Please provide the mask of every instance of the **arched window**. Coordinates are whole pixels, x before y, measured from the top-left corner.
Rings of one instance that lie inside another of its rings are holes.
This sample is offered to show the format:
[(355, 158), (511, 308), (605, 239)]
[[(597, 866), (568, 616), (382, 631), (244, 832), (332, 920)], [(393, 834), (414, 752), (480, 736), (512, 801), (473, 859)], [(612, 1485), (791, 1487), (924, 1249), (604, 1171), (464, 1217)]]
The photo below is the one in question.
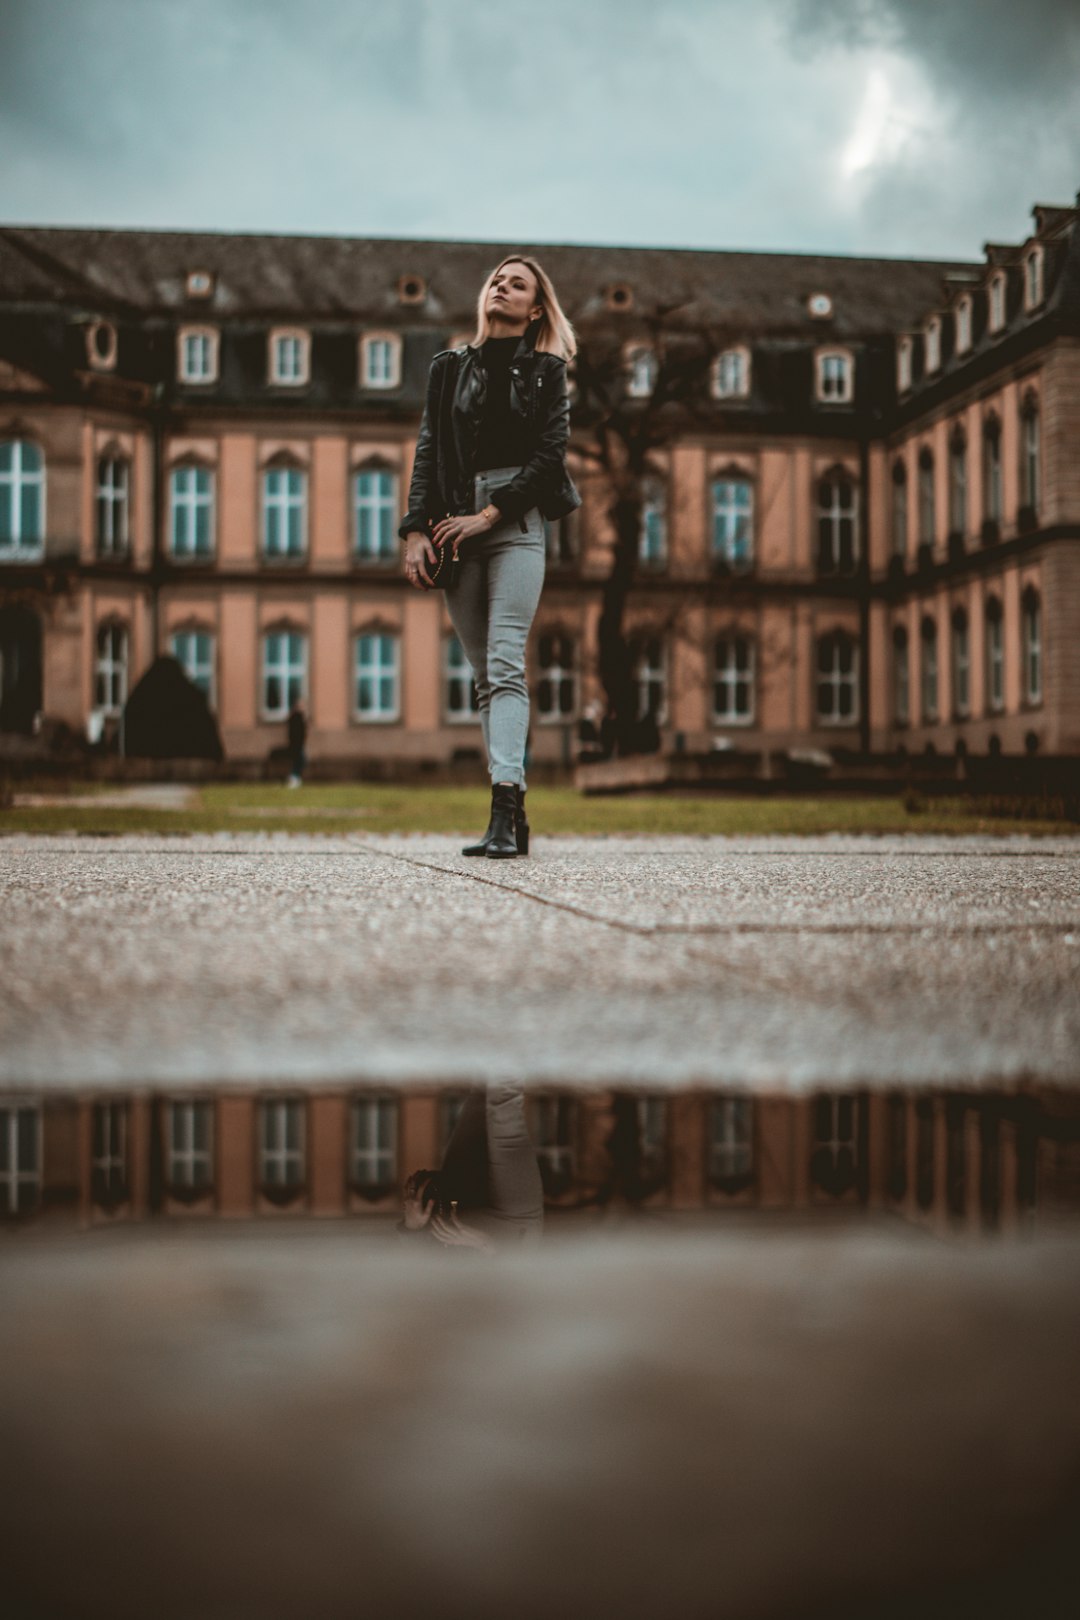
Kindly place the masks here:
[(984, 524), (995, 533), (1001, 525), (1003, 510), (1001, 444), (1000, 424), (996, 416), (991, 415), (986, 418), (983, 429), (983, 492)]
[(1024, 401), (1021, 414), (1021, 504), (1033, 518), (1038, 512), (1040, 501), (1040, 424), (1038, 402), (1034, 395), (1028, 394)]
[(1000, 712), (1004, 707), (1004, 641), (1002, 608), (999, 598), (991, 596), (987, 601), (985, 611), (986, 686), (988, 710), (993, 713)]
[(119, 716), (126, 702), (128, 690), (129, 637), (127, 627), (115, 621), (108, 621), (97, 628), (95, 650), (95, 708), (102, 715)]
[(754, 721), (756, 660), (754, 639), (747, 635), (726, 633), (717, 636), (714, 647), (713, 716), (715, 722), (730, 725), (750, 725)]
[(263, 638), (263, 717), (268, 720), (285, 719), (296, 703), (307, 699), (308, 638), (304, 632), (288, 629), (278, 629), (266, 633)]
[(169, 482), (170, 502), (170, 550), (174, 558), (208, 557), (213, 554), (214, 526), (214, 475), (212, 469), (196, 464), (184, 464), (171, 469)]
[(559, 631), (543, 633), (538, 637), (538, 664), (537, 709), (540, 721), (549, 723), (567, 720), (575, 716), (577, 704), (576, 642), (572, 635)]
[(921, 655), (920, 678), (921, 721), (925, 724), (935, 722), (939, 717), (939, 678), (937, 625), (934, 617), (926, 616), (922, 621), (920, 633), (920, 651)]
[(968, 615), (962, 607), (954, 611), (951, 620), (951, 679), (954, 716), (958, 719), (968, 718), (970, 711), (970, 641)]
[(479, 716), (479, 706), (475, 683), (460, 640), (454, 632), (444, 637), (444, 712), (447, 720), (453, 722), (475, 722)]
[(394, 721), (400, 717), (400, 638), (397, 634), (381, 631), (361, 633), (355, 640), (355, 662), (354, 711), (358, 719), (370, 721)]
[(1041, 603), (1038, 592), (1029, 587), (1024, 594), (1022, 604), (1022, 630), (1024, 702), (1029, 705), (1036, 705), (1042, 702), (1042, 636)]
[(263, 470), (263, 552), (267, 559), (303, 558), (306, 550), (307, 474), (301, 467), (280, 461)]
[(96, 502), (96, 540), (98, 555), (104, 557), (127, 555), (130, 542), (130, 462), (125, 458), (111, 453), (98, 458), (97, 467)]
[(949, 446), (949, 534), (962, 539), (967, 533), (967, 452), (966, 437), (959, 427), (951, 436)]
[(658, 369), (656, 355), (652, 349), (641, 344), (626, 350), (627, 379), (627, 392), (630, 397), (642, 398), (650, 396), (654, 388)]
[(859, 651), (855, 638), (843, 631), (835, 631), (820, 637), (817, 650), (816, 709), (818, 722), (823, 725), (848, 725), (857, 721), (859, 712)]
[(918, 462), (918, 498), (919, 542), (920, 546), (933, 547), (935, 534), (935, 515), (934, 460), (932, 451), (925, 445), (920, 452)]
[(835, 469), (820, 480), (818, 490), (819, 524), (818, 569), (822, 574), (848, 574), (854, 570), (858, 551), (857, 494), (855, 483), (844, 469)]
[(910, 688), (909, 641), (907, 629), (899, 624), (893, 631), (892, 645), (893, 659), (893, 711), (894, 723), (898, 726), (907, 726), (910, 721)]
[(388, 468), (368, 467), (356, 471), (353, 480), (354, 534), (355, 554), (358, 559), (395, 560), (398, 554), (397, 523), (398, 500), (396, 472)]
[(894, 463), (892, 475), (892, 548), (893, 556), (901, 559), (905, 558), (907, 550), (908, 518), (908, 486), (906, 466), (903, 460), (899, 460)]
[(638, 555), (639, 563), (648, 568), (662, 568), (667, 559), (666, 508), (666, 491), (662, 479), (650, 478), (643, 483)]
[(753, 484), (746, 478), (726, 477), (712, 481), (712, 552), (714, 565), (736, 572), (745, 571), (751, 567), (753, 559)]
[(667, 675), (665, 649), (662, 637), (655, 635), (636, 639), (635, 674), (638, 693), (638, 718), (652, 717), (659, 725), (666, 720), (667, 700)]
[(40, 555), (44, 544), (45, 484), (44, 477), (44, 458), (38, 445), (27, 439), (0, 440), (0, 558), (32, 558)]

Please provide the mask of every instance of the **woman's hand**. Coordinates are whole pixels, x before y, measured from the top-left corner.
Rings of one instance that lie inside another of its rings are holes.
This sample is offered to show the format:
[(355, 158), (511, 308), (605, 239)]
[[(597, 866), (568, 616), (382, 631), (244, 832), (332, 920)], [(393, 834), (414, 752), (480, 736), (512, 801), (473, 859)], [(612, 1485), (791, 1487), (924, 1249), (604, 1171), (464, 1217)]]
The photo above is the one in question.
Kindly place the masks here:
[(462, 1222), (456, 1214), (452, 1213), (450, 1217), (435, 1215), (431, 1222), (431, 1232), (443, 1245), (469, 1248), (483, 1252), (493, 1252), (495, 1245), (486, 1235)]
[(470, 515), (448, 516), (439, 521), (433, 531), (433, 538), (438, 543), (450, 543), (456, 547), (463, 539), (487, 532), (493, 527), (493, 523), (482, 512)]
[(434, 1201), (424, 1204), (422, 1195), (428, 1179), (428, 1173), (418, 1172), (408, 1179), (403, 1190), (403, 1221), (407, 1230), (413, 1231), (422, 1229), (431, 1221), (435, 1206)]
[(415, 588), (423, 590), (430, 588), (431, 581), (426, 569), (426, 562), (437, 563), (437, 555), (431, 542), (423, 532), (417, 531), (408, 535), (405, 545), (404, 571), (409, 581)]

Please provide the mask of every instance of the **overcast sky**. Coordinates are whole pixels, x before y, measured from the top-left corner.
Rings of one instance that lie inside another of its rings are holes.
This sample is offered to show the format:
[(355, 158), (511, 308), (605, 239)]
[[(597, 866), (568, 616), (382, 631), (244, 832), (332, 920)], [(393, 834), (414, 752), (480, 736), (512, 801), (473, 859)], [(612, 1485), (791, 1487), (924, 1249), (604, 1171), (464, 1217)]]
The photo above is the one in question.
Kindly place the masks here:
[(980, 258), (985, 240), (1022, 240), (1033, 202), (1071, 202), (1080, 186), (1080, 0), (0, 0), (0, 222), (172, 227), (509, 241), (688, 246)]

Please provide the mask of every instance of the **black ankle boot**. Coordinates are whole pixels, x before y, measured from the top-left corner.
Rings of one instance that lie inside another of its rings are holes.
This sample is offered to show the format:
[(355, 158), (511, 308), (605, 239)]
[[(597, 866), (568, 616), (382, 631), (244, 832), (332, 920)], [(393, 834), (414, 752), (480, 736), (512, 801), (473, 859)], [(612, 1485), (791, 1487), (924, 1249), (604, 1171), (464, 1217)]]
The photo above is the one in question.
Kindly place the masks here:
[(479, 841), (463, 848), (461, 852), (464, 856), (482, 856), (486, 855), (494, 833), (495, 823), (495, 791), (493, 786), (492, 793), (492, 799), (491, 812), (487, 829)]
[(516, 826), (517, 822), (518, 788), (513, 784), (494, 784), (492, 792), (491, 836), (484, 854), (489, 858), (506, 858), (518, 856), (518, 847)]
[(515, 825), (517, 849), (519, 855), (527, 855), (529, 850), (529, 835), (530, 831), (525, 809), (525, 802), (526, 790), (519, 785), (515, 790), (517, 794), (517, 804), (515, 820)]

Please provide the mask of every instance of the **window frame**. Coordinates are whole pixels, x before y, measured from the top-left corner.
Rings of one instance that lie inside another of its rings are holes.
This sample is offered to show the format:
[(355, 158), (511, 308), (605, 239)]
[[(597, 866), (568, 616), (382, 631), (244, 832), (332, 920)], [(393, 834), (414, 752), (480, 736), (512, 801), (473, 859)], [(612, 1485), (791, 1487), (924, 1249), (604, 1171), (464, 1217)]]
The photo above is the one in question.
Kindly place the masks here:
[(892, 671), (892, 699), (893, 725), (898, 728), (911, 726), (910, 638), (906, 624), (896, 624), (893, 629), (891, 641)]
[[(711, 368), (710, 390), (713, 398), (721, 400), (748, 399), (751, 392), (751, 351), (746, 344), (728, 346), (715, 356)], [(737, 373), (734, 383), (726, 373), (732, 369), (733, 364)]]
[[(39, 1100), (13, 1095), (0, 1099), (0, 1130), (7, 1135), (6, 1165), (0, 1169), (0, 1217), (16, 1218), (30, 1214), (40, 1206), (43, 1182), (43, 1107)], [(34, 1164), (25, 1169), (20, 1154), (19, 1119), (20, 1114), (30, 1114), (34, 1120), (33, 1134)], [(31, 1188), (30, 1201), (24, 1204), (20, 1201), (20, 1187), (26, 1184)]]
[[(1041, 595), (1032, 587), (1028, 587), (1023, 594), (1021, 602), (1021, 630), (1023, 703), (1025, 708), (1036, 708), (1042, 706), (1044, 694), (1043, 645), (1043, 621)], [(1031, 677), (1034, 669), (1035, 681)]]
[(941, 712), (939, 628), (936, 616), (932, 614), (924, 614), (920, 622), (919, 640), (920, 652), (920, 688), (920, 725), (936, 725), (942, 720)]
[[(826, 346), (815, 351), (814, 362), (815, 380), (814, 395), (816, 403), (828, 406), (841, 406), (851, 404), (855, 395), (854, 357), (849, 349), (832, 346)], [(831, 360), (842, 362), (843, 388), (838, 392), (829, 392), (826, 387)]]
[[(846, 578), (857, 573), (860, 559), (859, 490), (857, 478), (844, 466), (834, 466), (821, 473), (816, 481), (817, 491), (818, 541), (816, 571), (820, 576)], [(850, 523), (850, 560), (845, 564), (842, 543), (844, 522)], [(850, 491), (850, 509), (846, 510), (839, 502), (839, 492), (846, 486)], [(826, 523), (830, 525), (830, 557), (826, 559), (824, 538), (826, 531)], [(826, 508), (823, 499), (823, 492), (827, 485), (833, 491), (830, 505)]]
[[(265, 723), (286, 721), (295, 702), (308, 703), (310, 651), (310, 638), (307, 630), (291, 625), (280, 625), (264, 629), (261, 634), (260, 683), (260, 720)], [(298, 692), (290, 701), (290, 695), (297, 665), (290, 659), (279, 661), (273, 668), (284, 670), (284, 674), (271, 675), (270, 642), (273, 637), (295, 638), (300, 642), (301, 654)], [(267, 686), (271, 677), (283, 682), (282, 704), (271, 708), (267, 702)]]
[[(652, 715), (658, 727), (666, 724), (668, 719), (669, 688), (669, 650), (666, 636), (659, 632), (647, 631), (633, 637), (633, 676), (638, 696), (637, 720), (641, 721)], [(660, 693), (659, 705), (654, 709), (642, 703), (643, 695), (654, 690)], [(656, 663), (649, 662), (646, 655), (654, 646), (660, 650)]]
[[(306, 329), (297, 327), (273, 327), (268, 335), (267, 380), (270, 386), (281, 388), (305, 387), (311, 380), (311, 334)], [(293, 345), (296, 362), (295, 371), (283, 370), (281, 364), (284, 345)]]
[(705, 1139), (706, 1175), (709, 1186), (721, 1191), (734, 1192), (752, 1183), (756, 1172), (757, 1151), (755, 1098), (747, 1093), (711, 1094), (708, 1100)]
[[(556, 626), (539, 632), (537, 638), (536, 714), (538, 724), (545, 725), (571, 724), (578, 718), (579, 708), (578, 638), (573, 632)], [(545, 662), (543, 652), (545, 642), (551, 643), (553, 649), (569, 650), (568, 662), (557, 656)], [(552, 706), (545, 710), (542, 703), (546, 685), (552, 692)], [(561, 695), (567, 688), (570, 694), (570, 708), (564, 711), (561, 705)]]
[[(443, 636), (443, 718), (447, 723), (456, 725), (481, 723), (475, 680), (461, 641), (456, 632), (452, 630)], [(451, 702), (452, 690), (458, 682), (467, 683), (465, 688), (466, 704), (465, 709), (455, 709)], [(451, 660), (455, 646), (460, 653), (460, 667)]]
[(963, 295), (957, 302), (955, 313), (955, 348), (958, 355), (968, 353), (973, 346), (974, 336), (974, 299), (969, 292)]
[[(715, 726), (750, 728), (756, 724), (757, 679), (757, 637), (750, 632), (737, 629), (717, 631), (713, 639), (711, 719)], [(733, 703), (729, 711), (718, 708), (717, 697), (722, 689), (729, 698), (734, 699), (740, 686), (746, 686), (748, 693), (748, 711), (744, 714), (737, 713), (737, 705)], [(738, 665), (738, 650), (740, 645), (746, 648), (748, 656), (746, 670), (741, 672)], [(729, 649), (730, 656), (722, 667), (720, 657), (721, 646)]]
[[(293, 459), (274, 459), (260, 468), (260, 557), (263, 564), (302, 564), (308, 560), (309, 496), (309, 478), (307, 469)], [(273, 549), (270, 544), (272, 516), (276, 513), (279, 534), (283, 529), (290, 544), (284, 549)], [(270, 490), (271, 480), (283, 477), (298, 480), (298, 490), (295, 494), (288, 485), (284, 490)], [(299, 548), (291, 548), (292, 513), (298, 513)]]
[[(350, 1101), (349, 1118), (349, 1183), (351, 1190), (368, 1199), (375, 1199), (387, 1196), (395, 1190), (398, 1181), (400, 1158), (400, 1099), (390, 1092), (355, 1093)], [(380, 1145), (381, 1125), (386, 1118), (390, 1121), (389, 1146)], [(363, 1141), (364, 1132), (361, 1128), (365, 1118), (374, 1123), (374, 1131), (368, 1131), (367, 1136), (375, 1140)], [(364, 1161), (368, 1161), (373, 1174), (363, 1174)], [(379, 1176), (380, 1163), (386, 1161), (386, 1175)]]
[(970, 625), (966, 609), (957, 608), (950, 617), (950, 658), (951, 692), (953, 716), (956, 720), (965, 720), (971, 717), (971, 680)]
[(988, 314), (988, 330), (995, 335), (1004, 330), (1007, 324), (1007, 276), (1003, 270), (998, 270), (990, 277), (987, 286)]
[(917, 463), (917, 519), (918, 545), (932, 551), (936, 543), (936, 465), (933, 449), (925, 444), (920, 448)]
[(1042, 452), (1040, 412), (1038, 400), (1029, 393), (1021, 403), (1020, 412), (1020, 505), (1033, 515), (1037, 515), (1041, 506)]
[[(91, 1104), (91, 1153), (90, 1157), (92, 1201), (100, 1208), (110, 1209), (130, 1198), (130, 1137), (129, 1104), (126, 1099), (98, 1098)], [(103, 1148), (99, 1153), (97, 1147), (99, 1121), (102, 1125)]]
[(1045, 301), (1045, 257), (1041, 244), (1031, 248), (1024, 260), (1024, 291), (1025, 311), (1029, 312), (1039, 307)]
[[(220, 334), (216, 327), (204, 324), (185, 324), (177, 330), (177, 380), (185, 386), (205, 387), (214, 385), (219, 379)], [(196, 340), (205, 343), (206, 368), (198, 372), (193, 371), (188, 364), (188, 342)]]
[[(844, 729), (858, 724), (860, 719), (860, 650), (858, 638), (846, 630), (835, 628), (816, 637), (814, 681), (814, 713), (817, 726), (829, 729)], [(834, 708), (832, 715), (826, 715), (821, 708), (822, 686), (830, 687), (834, 695)], [(840, 695), (846, 688), (850, 688), (852, 703), (851, 713), (846, 716), (841, 713)], [(833, 666), (827, 671), (822, 668), (822, 650), (831, 645), (834, 650)], [(845, 649), (851, 653), (851, 669), (845, 672), (840, 666)]]
[[(213, 1098), (170, 1096), (167, 1103), (165, 1156), (166, 1182), (170, 1194), (190, 1197), (213, 1194), (216, 1182), (216, 1113)], [(203, 1110), (206, 1123), (206, 1147), (201, 1149), (195, 1147), (197, 1110)], [(187, 1120), (186, 1141), (178, 1146), (176, 1126), (179, 1119)], [(206, 1179), (195, 1179), (196, 1163), (205, 1163)], [(188, 1174), (177, 1175), (178, 1166), (185, 1166)]]
[(985, 707), (988, 714), (1002, 714), (1005, 709), (1005, 661), (1003, 604), (996, 595), (989, 595), (984, 604), (984, 631), (986, 675)]
[[(131, 458), (113, 451), (107, 450), (97, 456), (95, 463), (95, 555), (102, 559), (128, 557), (131, 549), (130, 516), (131, 512)], [(117, 482), (115, 475), (117, 469), (122, 470), (122, 478)], [(115, 533), (117, 527), (122, 531), (118, 539)], [(105, 469), (111, 469), (110, 477), (106, 477)]]
[[(399, 475), (397, 469), (378, 463), (356, 466), (351, 474), (352, 559), (359, 564), (393, 564), (399, 559), (400, 548), (396, 519), (399, 511)], [(364, 549), (361, 544), (364, 512), (369, 514), (370, 521), (378, 530), (378, 545), (376, 550)], [(378, 492), (374, 497), (361, 498), (361, 480), (370, 478), (389, 481), (389, 494)], [(384, 547), (383, 540), (390, 543)]]
[[(662, 571), (668, 565), (668, 532), (667, 517), (668, 505), (666, 481), (657, 476), (643, 481), (641, 489), (641, 506), (637, 558), (638, 566), (649, 571)], [(659, 530), (654, 552), (651, 549), (653, 542), (649, 532), (650, 518)]]
[(906, 462), (902, 457), (894, 461), (892, 470), (890, 523), (891, 533), (891, 556), (905, 562), (908, 554), (910, 518), (909, 483)]
[(1002, 435), (1000, 419), (994, 414), (990, 414), (984, 419), (982, 431), (982, 498), (984, 523), (1000, 529), (1004, 520), (1004, 495), (1002, 453)]
[[(352, 717), (355, 723), (383, 725), (398, 723), (402, 717), (402, 637), (399, 631), (381, 625), (355, 631), (352, 638)], [(379, 643), (380, 650), (387, 644), (393, 649), (389, 678), (381, 660), (376, 664), (362, 664), (361, 649), (365, 642)], [(360, 684), (365, 679), (375, 683), (373, 688), (380, 696), (373, 709), (365, 710), (360, 705)], [(388, 678), (392, 680), (393, 704), (389, 707), (383, 707), (381, 700), (382, 683)]]
[[(626, 345), (624, 350), (625, 384), (626, 394), (628, 398), (645, 399), (651, 397), (656, 385), (659, 368), (658, 357), (654, 348), (646, 343), (639, 342)], [(645, 378), (640, 368), (644, 364), (648, 374)]]
[[(757, 506), (755, 480), (747, 474), (735, 469), (714, 474), (709, 481), (710, 538), (709, 553), (712, 569), (737, 574), (747, 574), (755, 567), (756, 547), (755, 520)], [(745, 513), (736, 500), (722, 504), (718, 493), (721, 488), (732, 490), (742, 489), (748, 493)], [(719, 542), (720, 518), (732, 518), (733, 534), (725, 535), (722, 546)], [(738, 554), (740, 539), (737, 531), (742, 517), (746, 523), (745, 557)]]
[[(309, 1177), (307, 1098), (297, 1093), (259, 1097), (257, 1113), (257, 1174), (260, 1194), (271, 1198), (298, 1195), (306, 1189)], [(296, 1121), (298, 1145), (291, 1145), (289, 1125)], [(277, 1139), (272, 1142), (271, 1137), (275, 1135), (272, 1125), (277, 1127)], [(272, 1173), (275, 1166), (282, 1172), (279, 1177)]]
[[(215, 630), (201, 625), (181, 625), (171, 631), (169, 641), (171, 654), (182, 667), (189, 681), (204, 693), (209, 706), (213, 709), (216, 704), (216, 691), (217, 635)], [(204, 638), (209, 644), (209, 651), (205, 666), (198, 656), (189, 657), (177, 650), (177, 643), (183, 638)], [(201, 671), (206, 668), (206, 682), (204, 686)]]
[(967, 440), (962, 428), (958, 427), (950, 436), (948, 448), (948, 482), (949, 516), (948, 533), (964, 539), (968, 533), (970, 513), (968, 471), (968, 451)]
[(907, 392), (913, 387), (913, 371), (914, 341), (909, 333), (898, 337), (896, 355), (896, 379), (897, 393), (902, 394)]
[(924, 331), (924, 365), (927, 375), (932, 375), (942, 368), (942, 322), (940, 316), (934, 316), (928, 321)]
[[(168, 469), (168, 555), (170, 560), (185, 565), (213, 561), (216, 556), (216, 468), (202, 461), (187, 459), (173, 463)], [(188, 514), (189, 530), (194, 534), (194, 543), (189, 549), (177, 550), (178, 513), (185, 508)], [(199, 527), (199, 514), (206, 511), (207, 547), (198, 547)], [(190, 474), (196, 481), (195, 488), (180, 489), (180, 480)], [(197, 481), (201, 477), (206, 479), (206, 491), (200, 490)]]
[[(388, 392), (401, 386), (403, 369), (401, 333), (386, 330), (374, 330), (361, 334), (358, 343), (358, 371), (359, 387), (365, 391)], [(377, 378), (372, 370), (371, 357), (376, 345), (386, 344), (388, 357), (387, 376)]]
[[(0, 561), (35, 561), (43, 558), (47, 528), (46, 497), (47, 491), (45, 450), (34, 436), (0, 436), (0, 450), (10, 445), (12, 452), (11, 471), (0, 470), (0, 500), (9, 499), (11, 541), (0, 541)], [(37, 536), (28, 539), (23, 530), (24, 492), (28, 487), (36, 491)], [(24, 450), (27, 446), (37, 455), (39, 466), (28, 472), (23, 468)]]
[[(93, 711), (102, 717), (120, 718), (129, 696), (130, 683), (131, 631), (127, 622), (114, 616), (106, 616), (96, 625), (94, 640), (94, 694)], [(103, 638), (121, 637), (122, 655), (118, 658), (112, 649), (103, 652)], [(100, 697), (103, 681), (109, 695), (104, 701)], [(118, 689), (120, 693), (118, 702), (114, 695)], [(119, 679), (119, 688), (114, 684)]]

